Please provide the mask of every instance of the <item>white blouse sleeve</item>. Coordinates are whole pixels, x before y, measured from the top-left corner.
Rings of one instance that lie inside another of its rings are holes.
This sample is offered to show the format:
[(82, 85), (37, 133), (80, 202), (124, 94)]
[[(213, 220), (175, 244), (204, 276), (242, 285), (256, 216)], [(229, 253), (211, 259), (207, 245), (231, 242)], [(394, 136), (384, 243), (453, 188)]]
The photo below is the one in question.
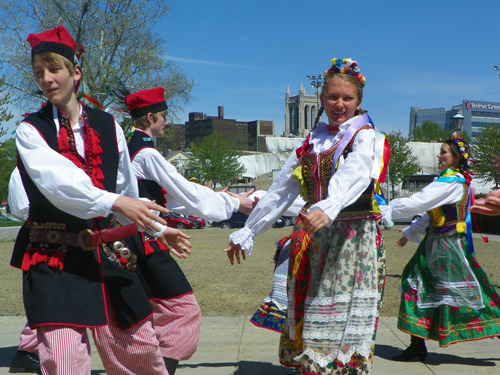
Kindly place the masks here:
[(126, 140), (123, 130), (119, 124), (115, 120), (115, 129), (117, 137), (117, 141), (119, 154), (119, 163), (117, 177), (117, 183), (116, 190), (117, 194), (126, 196), (138, 199), (139, 197), (137, 182), (131, 163)]
[(242, 249), (250, 255), (253, 248), (253, 238), (269, 229), (276, 221), (293, 203), (299, 194), (300, 188), (296, 179), (292, 174), (300, 164), (295, 151), (293, 151), (276, 179), (271, 186), (268, 192), (260, 199), (258, 203), (247, 220), (245, 226), (241, 229), (231, 234), (228, 238), (235, 244), (240, 244)]
[(392, 217), (401, 217), (410, 216), (428, 211), (443, 205), (455, 203), (461, 199), (464, 192), (463, 187), (463, 183), (457, 182), (444, 182), (434, 181), (419, 192), (409, 197), (396, 199), (391, 200), (388, 206)]
[(323, 211), (330, 219), (330, 225), (335, 219), (340, 211), (356, 201), (369, 185), (371, 181), (371, 172), (374, 160), (375, 131), (372, 129), (366, 129), (359, 132), (354, 140), (352, 152), (349, 153), (343, 164), (330, 179), (327, 198), (318, 202), (310, 207), (309, 212), (319, 209)]
[[(176, 207), (180, 211), (212, 220), (217, 221), (228, 220), (234, 212), (239, 210), (239, 200), (225, 193), (217, 193), (206, 187), (186, 180), (182, 175), (178, 173), (175, 167), (164, 159), (158, 151), (152, 148), (144, 148), (135, 155), (132, 165), (137, 178), (155, 181), (167, 191), (167, 207)], [(189, 212), (181, 210), (181, 206), (184, 206)]]
[(90, 178), (84, 171), (77, 167), (69, 160), (49, 147), (38, 131), (30, 123), (22, 122), (16, 130), (16, 144), (18, 152), (28, 174), (42, 194), (56, 207), (70, 214), (83, 219), (89, 219), (100, 216), (108, 216), (111, 212), (111, 208), (119, 195), (96, 188), (92, 183)]
[[(297, 216), (303, 207), (306, 203), (306, 201), (299, 195), (289, 207), (282, 214), (282, 215), (287, 216)], [(255, 199), (258, 198), (259, 200), (267, 194), (267, 191), (261, 190), (257, 190), (249, 196), (249, 199), (255, 202)]]
[[(146, 198), (140, 198), (137, 182), (137, 179), (132, 168), (126, 140), (123, 130), (119, 124), (115, 120), (115, 130), (119, 154), (119, 162), (117, 174), (117, 179), (116, 190), (117, 194), (145, 201), (150, 201)], [(153, 230), (152, 235), (157, 238), (164, 232), (167, 227), (155, 221), (155, 225), (159, 228), (158, 232), (151, 228)], [(131, 224), (132, 222), (119, 212), (115, 213), (118, 222), (122, 224)], [(151, 210), (154, 214), (159, 215), (159, 211)], [(142, 232), (144, 230), (140, 227), (137, 229)]]
[(18, 168), (15, 168), (11, 175), (9, 182), (8, 189), (8, 201), (9, 207), (13, 215), (21, 219), (26, 220), (29, 214), (29, 201), (25, 190), (22, 181), (20, 173)]
[(419, 243), (421, 235), (425, 234), (426, 229), (429, 224), (430, 216), (425, 212), (420, 219), (413, 221), (412, 224), (402, 230), (403, 235), (409, 240), (413, 242)]
[[(388, 208), (392, 217), (401, 217), (410, 216), (432, 210), (447, 204), (452, 204), (462, 199), (464, 193), (463, 184), (459, 182), (444, 182), (434, 181), (419, 192), (409, 197), (405, 198), (394, 199), (389, 202)], [(413, 242), (420, 242), (420, 235), (424, 234), (426, 228), (429, 224), (430, 217), (425, 213), (421, 218), (415, 221), (408, 227), (403, 229), (403, 233), (407, 239)]]

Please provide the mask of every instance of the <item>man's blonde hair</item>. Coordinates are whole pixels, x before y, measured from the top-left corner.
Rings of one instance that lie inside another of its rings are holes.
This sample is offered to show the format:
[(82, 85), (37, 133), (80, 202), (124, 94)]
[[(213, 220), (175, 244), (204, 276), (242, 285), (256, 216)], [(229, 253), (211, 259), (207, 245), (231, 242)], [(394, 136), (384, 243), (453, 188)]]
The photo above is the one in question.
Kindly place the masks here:
[[(150, 123), (148, 119), (148, 114), (145, 115), (134, 119), (132, 119), (132, 126), (133, 126), (138, 129), (145, 130), (150, 126)], [(153, 122), (156, 122), (160, 116), (165, 116), (168, 114), (168, 110), (163, 110), (165, 111), (155, 112), (157, 113), (152, 113), (153, 118)]]
[(69, 60), (63, 56), (59, 54), (52, 52), (42, 52), (37, 54), (33, 57), (33, 61), (32, 66), (34, 67), (35, 64), (38, 59), (49, 63), (56, 62), (62, 64), (60, 65), (64, 64), (72, 76), (73, 74), (74, 76), (75, 70), (77, 65), (74, 64)]

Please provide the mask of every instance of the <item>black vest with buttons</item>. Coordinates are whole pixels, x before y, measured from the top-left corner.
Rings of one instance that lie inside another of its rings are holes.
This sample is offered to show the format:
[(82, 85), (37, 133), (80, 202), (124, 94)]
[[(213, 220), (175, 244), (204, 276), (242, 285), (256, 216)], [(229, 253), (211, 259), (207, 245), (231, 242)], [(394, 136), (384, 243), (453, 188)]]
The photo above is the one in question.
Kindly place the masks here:
[[(113, 313), (120, 328), (125, 329), (146, 319), (152, 312), (147, 296), (136, 273), (128, 271), (109, 260), (99, 247), (87, 252), (79, 247), (66, 246), (62, 270), (49, 266), (46, 261), (31, 266), (28, 271), (23, 272), (23, 296), (26, 313), (30, 327), (47, 324), (92, 327), (106, 325), (108, 321), (108, 314)], [(110, 218), (96, 218), (85, 220), (64, 212), (48, 200), (37, 187), (29, 175), (22, 161), (18, 157), (18, 165), (30, 203), (30, 220), (33, 225), (64, 226), (67, 232), (78, 233), (85, 229), (98, 230), (108, 227)], [(101, 141), (100, 145), (103, 151), (100, 155), (102, 162), (100, 168), (104, 175), (103, 185), (107, 191), (115, 192), (119, 160), (119, 153), (114, 121), (112, 116), (104, 112), (84, 107), (89, 126), (96, 131)], [(31, 114), (22, 121), (34, 126), (53, 151), (58, 152), (58, 136), (53, 118), (53, 108), (49, 102), (41, 111)], [(43, 251), (60, 249), (62, 245), (34, 242), (30, 242), (27, 249), (35, 249), (43, 255)], [(142, 246), (137, 236), (123, 240), (134, 250), (134, 246)], [(25, 246), (28, 242), (25, 238), (18, 238), (16, 242)], [(107, 292), (111, 306), (105, 296)], [(57, 170), (57, 164), (52, 167)], [(16, 246), (18, 252), (20, 246)]]
[[(168, 299), (178, 297), (192, 292), (192, 288), (178, 264), (176, 260), (172, 258), (171, 254), (153, 238), (146, 233), (142, 233), (143, 240), (146, 249), (149, 247), (154, 251), (148, 255), (142, 254), (139, 257), (139, 265), (144, 282), (144, 286), (149, 296), (152, 300), (159, 299)], [(130, 139), (128, 145), (129, 153), (132, 161), (139, 152), (145, 148), (154, 148), (154, 143), (149, 135), (140, 130), (136, 130)], [(160, 205), (163, 200), (163, 195), (162, 188), (156, 181), (139, 179), (138, 184), (140, 197), (154, 200)]]

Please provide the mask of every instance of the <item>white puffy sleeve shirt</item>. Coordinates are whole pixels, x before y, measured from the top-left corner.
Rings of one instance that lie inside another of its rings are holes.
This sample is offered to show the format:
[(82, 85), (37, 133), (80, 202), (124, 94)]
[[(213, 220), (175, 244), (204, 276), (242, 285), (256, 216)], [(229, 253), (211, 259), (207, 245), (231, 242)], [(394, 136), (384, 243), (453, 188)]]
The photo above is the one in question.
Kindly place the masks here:
[[(444, 182), (434, 181), (419, 192), (407, 198), (402, 198), (391, 200), (383, 215), (390, 220), (394, 217), (403, 217), (410, 216), (431, 210), (447, 204), (452, 204), (458, 202), (463, 196), (463, 184), (459, 182)], [(427, 213), (402, 231), (405, 237), (412, 242), (420, 242), (420, 236), (425, 233), (426, 228), (429, 224), (430, 219)]]
[[(36, 129), (29, 123), (21, 122), (16, 131), (16, 144), (19, 155), (29, 175), (43, 195), (56, 207), (67, 213), (83, 219), (89, 219), (101, 216), (107, 216), (112, 212), (111, 208), (118, 197), (122, 195), (138, 199), (138, 190), (136, 180), (132, 170), (125, 138), (122, 129), (115, 120), (116, 134), (120, 156), (118, 169), (116, 193), (105, 191), (94, 186), (90, 178), (84, 171), (77, 167), (69, 160), (51, 148)], [(80, 117), (79, 122), (73, 128), (77, 150), (80, 155), (85, 158), (83, 138), (83, 121)], [(54, 105), (53, 117), (57, 133), (59, 132), (59, 125), (57, 109)], [(123, 223), (131, 223), (126, 219), (117, 213), (118, 220)]]
[(26, 220), (29, 214), (29, 201), (25, 190), (22, 181), (19, 169), (16, 167), (12, 173), (9, 181), (8, 190), (8, 203), (12, 214), (21, 219)]
[[(299, 194), (294, 201), (283, 213), (284, 216), (297, 216), (300, 212), (303, 207), (306, 203), (306, 202)], [(255, 202), (256, 197), (260, 200), (266, 193), (267, 195), (267, 191), (261, 190), (257, 190), (249, 196), (249, 199)]]
[(235, 211), (239, 210), (239, 200), (226, 193), (217, 193), (206, 187), (186, 180), (176, 169), (171, 163), (167, 162), (163, 156), (155, 149), (147, 147), (142, 149), (137, 153), (132, 162), (133, 171), (138, 179), (153, 180), (166, 190), (167, 207), (178, 212), (206, 218), (215, 221), (220, 221), (229, 219)]
[[(375, 131), (370, 128), (359, 132), (354, 140), (352, 151), (345, 160), (339, 159), (339, 168), (329, 181), (326, 199), (316, 203), (309, 208), (309, 212), (316, 210), (321, 210), (330, 218), (330, 226), (340, 211), (356, 201), (364, 190), (368, 187), (371, 180), (370, 176), (374, 159)], [(295, 151), (290, 156), (266, 195), (261, 199), (246, 222), (245, 227), (233, 233), (229, 237), (232, 242), (240, 245), (247, 254), (251, 254), (253, 247), (253, 238), (270, 228), (277, 219), (295, 200), (300, 190), (297, 180), (291, 175), (300, 164)], [(331, 136), (327, 129), (327, 124), (321, 122), (311, 133), (309, 142), (313, 145), (313, 150), (316, 154), (331, 149), (342, 137), (350, 126), (359, 117), (357, 116), (342, 124), (339, 131), (335, 136)]]

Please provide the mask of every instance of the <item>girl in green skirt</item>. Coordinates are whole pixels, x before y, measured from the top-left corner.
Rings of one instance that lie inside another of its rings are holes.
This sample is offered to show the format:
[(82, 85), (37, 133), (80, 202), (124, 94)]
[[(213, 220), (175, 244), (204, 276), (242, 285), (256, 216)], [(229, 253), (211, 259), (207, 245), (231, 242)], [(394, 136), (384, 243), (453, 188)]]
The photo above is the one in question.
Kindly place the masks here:
[(424, 216), (402, 231), (404, 235), (395, 245), (401, 247), (405, 246), (408, 240), (419, 242), (419, 234), (426, 233), (416, 252), (404, 269), (402, 277), (402, 295), (398, 319), (398, 328), (411, 335), (411, 345), (392, 360), (407, 361), (417, 358), (423, 361), (428, 353), (424, 341), (429, 339), (438, 341), (441, 347), (460, 342), (500, 336), (500, 294), (495, 288), (475, 258), (470, 221), (470, 215), (467, 210), (473, 196), (470, 176), (466, 170), (469, 157), (469, 146), (456, 131), (450, 139), (444, 142), (438, 155), (440, 175), (435, 181), (413, 196), (391, 201), (387, 209), (382, 208), (385, 220), (411, 213), (427, 212)]

